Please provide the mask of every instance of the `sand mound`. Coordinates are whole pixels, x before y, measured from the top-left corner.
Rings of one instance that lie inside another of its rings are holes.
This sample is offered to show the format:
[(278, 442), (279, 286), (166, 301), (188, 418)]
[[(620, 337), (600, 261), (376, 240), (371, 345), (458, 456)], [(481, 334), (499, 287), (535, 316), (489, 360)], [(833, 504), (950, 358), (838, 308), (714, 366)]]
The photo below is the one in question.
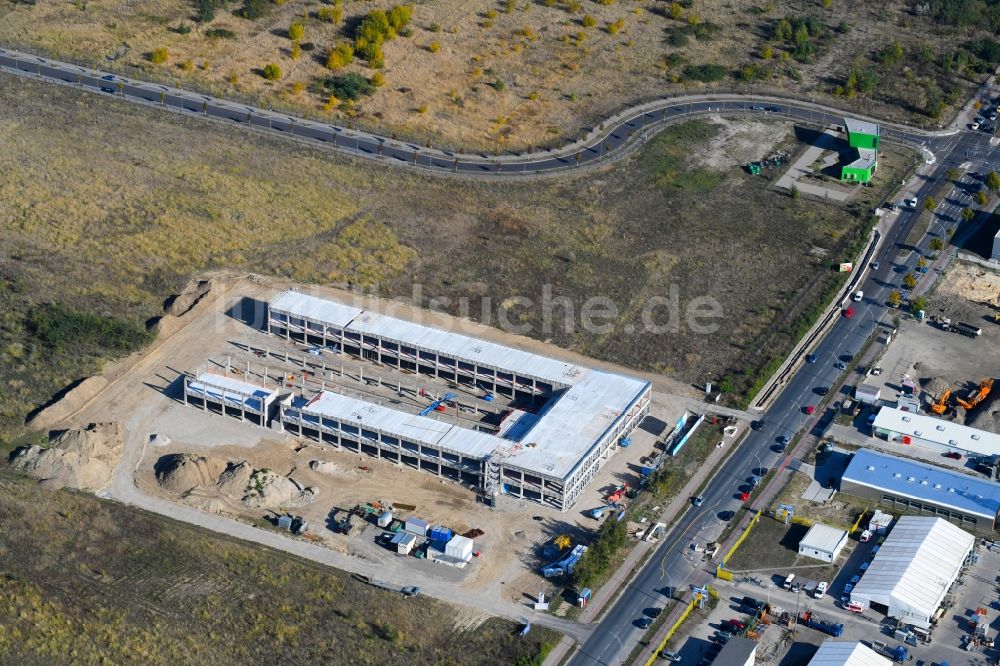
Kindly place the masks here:
[(315, 488), (306, 488), (290, 477), (285, 477), (267, 469), (255, 470), (249, 481), (249, 488), (242, 501), (249, 506), (271, 508), (303, 506), (314, 501), (318, 493)]
[(83, 380), (68, 390), (62, 398), (40, 411), (27, 422), (28, 427), (36, 429), (47, 429), (70, 416), (79, 410), (107, 386), (108, 382), (104, 376), (94, 376)]
[(217, 485), (220, 491), (231, 497), (238, 498), (242, 498), (247, 491), (254, 471), (251, 465), (245, 461), (241, 461), (236, 463), (231, 462), (218, 478)]
[(305, 487), (295, 480), (267, 469), (255, 469), (246, 461), (228, 461), (221, 459), (185, 453), (176, 453), (161, 457), (156, 465), (156, 475), (159, 485), (193, 506), (211, 511), (220, 511), (225, 505), (242, 502), (246, 506), (272, 509), (297, 507), (310, 503), (318, 496), (315, 488)]
[(216, 481), (223, 471), (227, 469), (227, 462), (221, 459), (189, 454), (170, 454), (160, 458), (156, 465), (156, 475), (160, 486), (175, 493), (181, 494), (200, 486), (214, 486)]
[(94, 423), (83, 428), (50, 433), (50, 443), (48, 447), (31, 446), (18, 451), (12, 461), (14, 467), (46, 482), (46, 487), (63, 485), (84, 490), (97, 490), (107, 485), (124, 448), (124, 438), (121, 426), (116, 423)]
[(189, 282), (181, 293), (170, 298), (164, 305), (164, 310), (165, 314), (176, 317), (182, 316), (192, 309), (203, 297), (211, 291), (213, 284), (211, 280), (199, 280)]

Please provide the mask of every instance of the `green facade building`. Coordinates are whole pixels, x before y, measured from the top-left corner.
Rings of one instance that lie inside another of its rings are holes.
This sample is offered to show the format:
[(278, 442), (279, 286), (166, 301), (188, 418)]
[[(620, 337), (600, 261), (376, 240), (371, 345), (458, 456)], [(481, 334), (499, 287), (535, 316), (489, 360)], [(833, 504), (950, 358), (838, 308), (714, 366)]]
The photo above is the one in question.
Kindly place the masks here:
[(842, 167), (841, 182), (855, 182), (868, 183), (872, 179), (877, 168), (877, 153), (880, 141), (880, 129), (878, 125), (870, 122), (848, 118), (845, 118), (845, 125), (848, 135), (849, 145), (857, 151), (857, 159)]

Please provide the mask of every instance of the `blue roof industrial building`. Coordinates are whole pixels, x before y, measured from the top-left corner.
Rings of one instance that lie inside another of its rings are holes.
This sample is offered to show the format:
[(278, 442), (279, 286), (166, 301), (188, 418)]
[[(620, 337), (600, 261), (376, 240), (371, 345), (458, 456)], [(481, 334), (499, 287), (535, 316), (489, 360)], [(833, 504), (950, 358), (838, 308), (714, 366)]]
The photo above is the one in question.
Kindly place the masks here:
[(862, 448), (855, 453), (842, 477), (841, 492), (874, 500), (884, 505), (907, 512), (940, 517), (978, 532), (991, 532), (996, 529), (997, 516), (1000, 511), (1000, 484), (913, 460), (888, 455)]

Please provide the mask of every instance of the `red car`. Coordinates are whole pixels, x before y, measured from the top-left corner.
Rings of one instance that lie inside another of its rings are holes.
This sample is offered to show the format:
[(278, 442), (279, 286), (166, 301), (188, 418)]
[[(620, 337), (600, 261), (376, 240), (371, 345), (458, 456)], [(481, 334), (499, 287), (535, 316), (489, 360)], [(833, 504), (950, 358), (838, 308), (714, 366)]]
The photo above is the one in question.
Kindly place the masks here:
[(749, 500), (750, 498), (750, 493), (748, 492), (742, 492), (739, 497), (741, 501), (745, 502)]
[(805, 407), (805, 410), (804, 410), (806, 414), (810, 415), (814, 414), (815, 410), (815, 406), (810, 405)]
[(843, 312), (843, 316), (846, 318), (852, 318), (854, 315), (854, 308), (852, 307), (847, 307)]

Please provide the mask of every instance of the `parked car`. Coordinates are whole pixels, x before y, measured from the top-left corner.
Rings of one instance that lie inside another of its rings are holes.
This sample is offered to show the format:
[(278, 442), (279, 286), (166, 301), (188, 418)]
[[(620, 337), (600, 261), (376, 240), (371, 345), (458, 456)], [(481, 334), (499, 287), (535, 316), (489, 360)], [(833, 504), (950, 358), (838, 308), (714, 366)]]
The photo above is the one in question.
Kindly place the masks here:
[(873, 536), (873, 531), (865, 529), (862, 533), (859, 538), (859, 542), (867, 542), (871, 540)]
[(858, 302), (862, 301), (864, 297), (864, 292), (861, 290), (857, 290), (853, 295), (852, 300), (856, 302)]
[(972, 131), (976, 131), (980, 128), (980, 123), (978, 122), (972, 122), (969, 127)]
[(704, 497), (699, 495), (700, 496), (697, 496), (692, 499), (692, 503), (695, 507), (699, 507), (703, 505), (704, 501)]
[(847, 307), (843, 312), (843, 316), (846, 318), (851, 318), (854, 316), (854, 312), (855, 312), (853, 307)]
[(740, 501), (745, 502), (749, 500), (750, 498), (750, 493), (745, 491), (739, 494), (739, 497)]
[(838, 361), (835, 365), (836, 368), (840, 370), (845, 370), (847, 369), (847, 365), (846, 363), (842, 361)]
[(765, 111), (765, 107), (761, 105), (753, 105), (752, 108), (753, 111)]
[(912, 197), (906, 201), (907, 205), (910, 209), (915, 209), (917, 206), (918, 202), (918, 198), (914, 196), (915, 197)]
[(649, 628), (653, 621), (649, 618), (641, 618), (635, 621), (635, 625), (644, 630)]
[(804, 412), (808, 415), (810, 415), (814, 414), (815, 410), (815, 406), (813, 405), (809, 405), (804, 408)]
[(878, 261), (874, 261), (871, 265), (871, 269), (874, 271), (878, 271), (880, 267), (880, 262)]
[(944, 457), (956, 460), (961, 460), (962, 456), (960, 453), (953, 451), (943, 453)]
[(806, 355), (805, 360), (806, 363), (812, 364), (816, 363), (816, 362), (818, 358), (816, 354), (814, 353), (809, 353), (811, 354)]
[(681, 657), (676, 652), (663, 649), (659, 654), (659, 658), (665, 659), (671, 662), (681, 662)]
[(849, 601), (844, 604), (844, 609), (854, 613), (860, 614), (864, 612), (865, 606), (859, 602), (855, 601)]
[(829, 392), (830, 388), (825, 386), (823, 387), (819, 387), (816, 389), (816, 393), (822, 396), (826, 396)]
[(813, 595), (817, 599), (822, 599), (825, 595), (828, 589), (828, 583), (824, 581), (819, 583), (818, 584)]
[(650, 617), (654, 619), (658, 617), (662, 612), (662, 608), (656, 607), (652, 607), (645, 610), (646, 614)]

